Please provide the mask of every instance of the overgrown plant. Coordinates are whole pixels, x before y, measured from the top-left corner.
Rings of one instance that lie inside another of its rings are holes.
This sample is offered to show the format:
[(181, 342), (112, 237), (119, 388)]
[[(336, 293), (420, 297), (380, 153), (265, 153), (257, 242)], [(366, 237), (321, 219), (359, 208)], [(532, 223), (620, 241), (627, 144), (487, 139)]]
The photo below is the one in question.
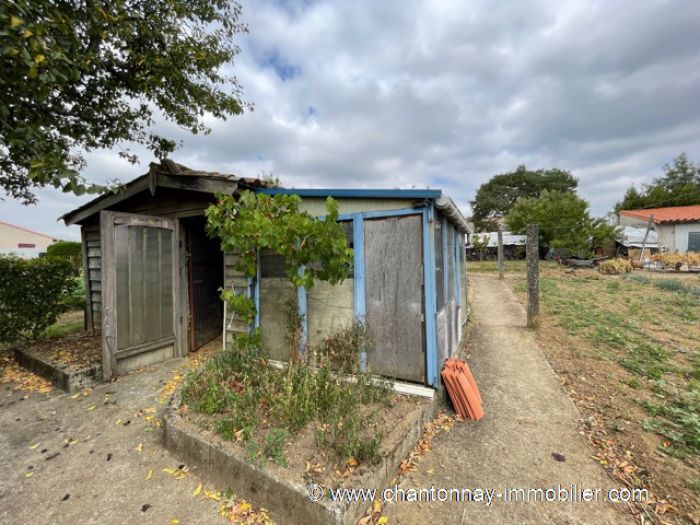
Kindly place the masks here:
[[(388, 402), (391, 390), (388, 383), (378, 383), (361, 364), (361, 356), (371, 351), (372, 345), (365, 326), (356, 323), (327, 338), (318, 348), (306, 348), (296, 301), (292, 301), (288, 307), (286, 332), (290, 350), (289, 363), (285, 370), (276, 369), (267, 361), (258, 329), (235, 335), (231, 347), (208, 362), (202, 370), (188, 377), (183, 393), (184, 403), (200, 412), (216, 416), (215, 429), (224, 439), (244, 442), (250, 462), (268, 459), (285, 465), (284, 446), (287, 436), (316, 421), (315, 433), (318, 443), (333, 449), (343, 458), (372, 461), (377, 458), (382, 433), (372, 430), (373, 412), (364, 406), (371, 403)], [(312, 289), (317, 278), (335, 285), (347, 278), (353, 259), (353, 251), (348, 247), (344, 232), (338, 223), (338, 205), (333, 199), (326, 200), (326, 217), (316, 218), (299, 209), (300, 197), (292, 195), (268, 195), (243, 192), (238, 200), (230, 196), (218, 196), (218, 202), (207, 209), (208, 234), (221, 238), (222, 250), (238, 254), (237, 270), (252, 278), (256, 273), (261, 252), (270, 252), (284, 256), (287, 278), (296, 288)], [(232, 311), (251, 327), (256, 314), (254, 299), (223, 289), (222, 296)]]
[[(293, 362), (284, 370), (272, 368), (259, 351), (252, 347), (241, 346), (242, 339), (237, 339), (237, 345), (212, 358), (201, 370), (188, 376), (183, 392), (183, 400), (190, 408), (215, 417), (214, 429), (225, 439), (239, 441), (245, 445), (249, 461), (257, 462), (269, 458), (279, 464), (286, 464), (282, 446), (288, 436), (315, 422), (315, 436), (318, 444), (333, 450), (344, 460), (350, 457), (371, 462), (377, 459), (382, 433), (373, 429), (374, 411), (368, 405), (388, 404), (391, 398), (390, 382), (377, 382), (368, 371), (360, 370), (359, 353), (372, 351), (372, 345), (363, 327), (356, 325), (344, 329), (330, 337), (317, 349), (308, 349), (317, 356), (315, 367), (300, 361)], [(343, 341), (342, 353), (345, 357), (338, 362), (332, 354)], [(354, 374), (350, 380), (343, 372)]]
[[(287, 276), (295, 287), (312, 288), (316, 279), (336, 284), (348, 277), (353, 260), (353, 251), (349, 248), (343, 231), (338, 222), (338, 205), (330, 196), (326, 202), (326, 216), (322, 220), (299, 209), (301, 199), (295, 195), (269, 195), (244, 191), (238, 199), (229, 195), (218, 195), (216, 204), (211, 205), (206, 212), (209, 234), (220, 238), (222, 251), (238, 253), (239, 257), (236, 268), (252, 279), (256, 274), (258, 257), (262, 251), (269, 251), (284, 256)], [(254, 300), (224, 289), (222, 296), (234, 313), (249, 324), (252, 324), (255, 314)]]

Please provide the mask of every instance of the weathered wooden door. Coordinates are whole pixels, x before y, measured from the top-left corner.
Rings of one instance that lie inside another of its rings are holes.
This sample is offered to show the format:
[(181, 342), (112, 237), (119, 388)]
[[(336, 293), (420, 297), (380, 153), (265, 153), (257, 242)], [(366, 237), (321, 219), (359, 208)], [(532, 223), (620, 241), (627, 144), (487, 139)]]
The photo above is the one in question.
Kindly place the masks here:
[(373, 373), (410, 381), (423, 382), (425, 378), (425, 360), (422, 315), (423, 292), (422, 287), (422, 223), (420, 215), (369, 220), (364, 221), (366, 298), (366, 320), (375, 348), (366, 358)]
[(102, 211), (101, 216), (103, 316), (102, 321), (103, 353), (103, 375), (106, 380), (112, 377), (180, 354), (176, 328), (179, 318), (179, 303), (175, 300), (178, 282), (177, 245), (177, 233), (175, 219)]

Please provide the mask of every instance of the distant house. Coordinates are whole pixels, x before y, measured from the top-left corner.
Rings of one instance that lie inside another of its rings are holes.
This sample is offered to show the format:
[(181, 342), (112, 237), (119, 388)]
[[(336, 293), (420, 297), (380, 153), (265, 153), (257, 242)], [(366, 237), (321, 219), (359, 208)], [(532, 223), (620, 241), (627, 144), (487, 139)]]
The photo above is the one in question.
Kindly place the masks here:
[[(470, 259), (493, 259), (497, 257), (498, 239), (498, 232), (483, 232), (481, 233), (471, 233), (467, 234), (467, 257)], [(504, 257), (507, 259), (521, 259), (525, 257), (525, 253), (526, 235), (519, 235), (504, 231), (502, 235), (504, 250)], [(482, 248), (478, 248), (475, 244), (477, 235), (480, 241), (487, 240), (487, 245)]]
[(45, 234), (40, 233), (15, 225), (0, 221), (0, 254), (6, 255), (11, 254), (16, 255), (22, 258), (30, 258), (37, 257), (46, 252), (48, 246), (57, 240)]
[(671, 252), (685, 253), (690, 252), (700, 252), (700, 205), (632, 210), (624, 210), (619, 212), (619, 224), (624, 227), (629, 226), (640, 228), (645, 228), (649, 224), (656, 233), (659, 248)]

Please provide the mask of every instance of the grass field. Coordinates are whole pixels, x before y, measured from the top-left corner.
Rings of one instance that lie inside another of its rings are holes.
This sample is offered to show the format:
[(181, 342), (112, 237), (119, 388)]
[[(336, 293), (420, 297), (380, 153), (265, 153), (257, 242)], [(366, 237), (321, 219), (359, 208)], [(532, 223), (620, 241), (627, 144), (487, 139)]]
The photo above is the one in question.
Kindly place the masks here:
[[(697, 275), (659, 274), (640, 272), (620, 277), (602, 275), (594, 270), (565, 271), (554, 263), (544, 262), (541, 266), (541, 325), (537, 335), (540, 345), (571, 396), (586, 416), (585, 429), (599, 459), (614, 476), (635, 485), (651, 487), (656, 496), (656, 512), (671, 512), (675, 507), (680, 517), (700, 507), (700, 280)], [(507, 261), (507, 282), (524, 302), (526, 286), (524, 261)], [(470, 272), (496, 272), (495, 261), (468, 263)]]
[(84, 315), (83, 311), (73, 311), (61, 315), (55, 324), (47, 328), (42, 338), (53, 339), (80, 332), (84, 330)]

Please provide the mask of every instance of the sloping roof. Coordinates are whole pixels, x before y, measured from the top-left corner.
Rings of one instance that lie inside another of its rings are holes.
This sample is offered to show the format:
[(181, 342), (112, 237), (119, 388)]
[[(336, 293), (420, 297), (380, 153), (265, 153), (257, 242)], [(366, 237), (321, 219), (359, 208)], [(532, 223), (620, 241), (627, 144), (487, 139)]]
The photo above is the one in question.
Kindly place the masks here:
[(692, 205), (690, 206), (684, 206), (660, 208), (655, 208), (635, 210), (624, 210), (620, 211), (620, 215), (641, 220), (649, 220), (653, 215), (653, 222), (657, 224), (667, 222), (691, 222), (700, 221), (700, 205)]
[(134, 179), (114, 191), (106, 193), (94, 199), (74, 210), (58, 218), (69, 225), (79, 222), (90, 216), (131, 196), (142, 191), (149, 190), (154, 193), (157, 186), (169, 187), (210, 193), (219, 192), (234, 192), (240, 185), (247, 188), (268, 187), (267, 183), (258, 179), (244, 178), (231, 174), (194, 170), (168, 159), (164, 159), (159, 163), (150, 163), (148, 172)]
[(41, 233), (16, 225), (2, 221), (0, 221), (0, 224), (19, 230), (26, 232), (43, 237), (44, 237), (53, 241), (57, 240), (57, 239), (48, 235)]
[[(650, 229), (647, 235), (646, 228), (640, 228), (629, 226), (627, 226), (622, 229), (619, 242), (626, 247), (634, 247), (641, 248), (643, 244), (648, 248), (658, 248), (658, 240), (657, 233), (654, 229)], [(646, 244), (643, 242), (646, 234)]]

